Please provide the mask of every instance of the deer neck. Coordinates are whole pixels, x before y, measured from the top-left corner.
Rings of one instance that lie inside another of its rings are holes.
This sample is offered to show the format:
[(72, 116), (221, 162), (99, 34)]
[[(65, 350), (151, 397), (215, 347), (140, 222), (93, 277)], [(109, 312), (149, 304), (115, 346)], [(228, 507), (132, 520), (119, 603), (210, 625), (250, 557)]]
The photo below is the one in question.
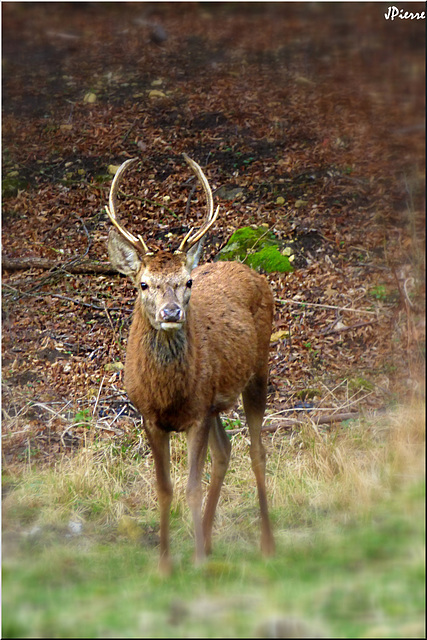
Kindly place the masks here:
[(159, 368), (163, 368), (175, 365), (181, 367), (185, 365), (189, 354), (190, 342), (191, 313), (188, 313), (185, 324), (179, 329), (166, 330), (162, 329), (158, 330), (153, 327), (147, 317), (143, 313), (139, 313), (143, 339), (142, 340), (147, 357), (155, 362)]

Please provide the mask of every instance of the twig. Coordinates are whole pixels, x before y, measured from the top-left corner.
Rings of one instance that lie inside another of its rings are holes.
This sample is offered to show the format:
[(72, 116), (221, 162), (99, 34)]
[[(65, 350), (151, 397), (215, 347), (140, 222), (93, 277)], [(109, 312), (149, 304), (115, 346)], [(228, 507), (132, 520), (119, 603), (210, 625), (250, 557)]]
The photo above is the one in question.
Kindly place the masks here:
[(112, 330), (114, 339), (116, 339), (116, 334), (115, 329), (110, 316), (104, 300), (104, 310), (110, 325)]
[[(103, 383), (105, 379), (105, 375), (104, 375), (101, 381), (98, 392), (97, 396), (93, 410), (92, 415), (94, 416), (97, 408)], [(108, 314), (107, 315), (109, 318)]]
[(78, 35), (73, 34), (64, 32), (58, 32), (50, 30), (45, 33), (49, 36), (53, 36), (66, 40), (71, 40), (75, 41), (80, 39), (80, 36)]
[[(55, 276), (60, 271), (65, 270), (70, 273), (82, 274), (87, 273), (116, 274), (117, 272), (112, 267), (110, 263), (103, 263), (89, 262), (77, 264), (76, 260), (63, 264), (54, 262), (50, 259), (37, 257), (21, 259), (9, 258), (6, 256), (2, 256), (2, 270), (15, 272), (28, 270), (33, 268), (38, 269), (54, 271)], [(82, 259), (79, 256), (78, 260)]]
[[(37, 294), (28, 292), (18, 292), (22, 295), (19, 297), (23, 297), (27, 296), (35, 298), (40, 298), (51, 297), (60, 299), (74, 303), (80, 305), (88, 307), (96, 310), (105, 311), (105, 306), (101, 306), (89, 303), (88, 303), (59, 294), (51, 293), (41, 293)], [(112, 307), (107, 311), (121, 311), (125, 307)], [(131, 310), (128, 311), (131, 312)]]
[(98, 429), (106, 431), (110, 431), (114, 433), (116, 435), (123, 435), (124, 433), (125, 432), (121, 429), (112, 429), (110, 425), (105, 426), (101, 424), (97, 423), (94, 425), (95, 429)]
[(60, 411), (54, 411), (56, 410), (50, 408), (47, 404), (39, 402), (33, 404), (34, 407), (39, 407), (51, 413), (56, 417), (66, 421), (67, 419), (62, 416), (61, 414), (72, 401), (70, 400), (63, 406), (58, 410)]
[[(64, 439), (65, 435), (67, 435), (70, 430), (74, 428), (83, 426), (87, 426), (87, 423), (83, 422), (78, 422), (67, 427), (61, 435), (60, 437), (62, 443), (65, 448), (66, 445)], [(75, 435), (73, 437), (79, 439), (77, 440), (81, 440), (81, 436)]]
[(342, 307), (334, 305), (329, 305), (317, 303), (312, 303), (304, 301), (299, 301), (288, 299), (278, 299), (275, 301), (286, 304), (289, 303), (298, 305), (303, 306), (310, 306), (328, 309), (332, 309), (342, 311), (348, 311), (356, 313), (364, 313), (369, 314), (376, 315), (376, 312), (362, 309), (357, 309), (350, 307)]
[[(294, 407), (280, 410), (265, 416), (267, 418), (271, 418), (285, 413), (289, 413), (302, 412), (307, 413), (311, 411), (334, 411), (334, 407), (316, 407), (314, 406), (309, 408), (305, 407)], [(341, 410), (348, 405), (344, 405), (344, 407), (340, 407)]]
[(394, 277), (398, 288), (401, 299), (405, 306), (408, 312), (408, 306), (411, 310), (415, 308), (408, 295), (406, 288), (406, 283), (411, 280), (413, 281), (413, 278), (406, 278), (403, 284), (403, 289), (401, 283), (396, 271), (396, 269), (393, 265), (392, 272)]
[[(312, 425), (330, 424), (356, 418), (360, 415), (359, 412), (353, 412), (349, 413), (334, 414), (326, 416), (320, 416), (316, 418), (310, 418)], [(282, 429), (290, 429), (305, 424), (304, 420), (285, 418), (275, 425), (266, 425), (261, 428), (262, 433), (272, 433)], [(232, 430), (227, 430), (226, 433), (230, 435), (235, 435), (244, 431), (248, 428), (244, 426), (240, 428)]]
[[(264, 417), (270, 419), (276, 416), (281, 415), (285, 413), (304, 412), (308, 413), (310, 411), (322, 412), (323, 411), (335, 411), (338, 410), (330, 407), (312, 407), (308, 408), (304, 407), (292, 407), (294, 408), (283, 409), (267, 415)], [(347, 400), (343, 406), (339, 407), (341, 412), (353, 405), (360, 402), (371, 395), (373, 394), (372, 390), (361, 397), (356, 398), (358, 392), (353, 395), (354, 400)], [(339, 415), (337, 414), (333, 413), (330, 415)], [(336, 389), (337, 388), (342, 385), (337, 385)]]
[(13, 436), (19, 435), (24, 433), (28, 434), (28, 429), (23, 429), (25, 430), (15, 431), (11, 431), (8, 433), (3, 433), (1, 436), (2, 439), (7, 438)]
[(408, 282), (412, 282), (413, 285), (415, 281), (413, 277), (408, 277), (410, 278), (406, 278), (403, 284), (403, 288), (405, 295), (407, 301), (411, 309), (415, 310), (416, 308), (415, 306), (410, 299), (407, 290), (406, 286)]
[(126, 407), (125, 404), (121, 409), (116, 415), (110, 424), (110, 427), (120, 416), (124, 411)]
[(353, 325), (336, 328), (332, 328), (328, 330), (319, 332), (320, 334), (324, 336), (329, 335), (333, 333), (339, 333), (367, 326), (378, 322), (378, 319), (372, 319), (374, 320), (363, 322), (357, 323)]
[[(351, 413), (346, 413), (334, 414), (326, 416), (320, 416), (316, 418), (311, 419), (312, 424), (317, 425), (326, 424), (330, 424), (347, 420), (355, 419), (359, 417), (359, 412), (353, 412)], [(290, 428), (294, 426), (298, 426), (304, 424), (304, 420), (293, 420), (291, 421), (289, 420), (283, 421), (276, 425), (268, 425), (261, 428), (262, 433), (272, 433), (278, 430)]]
[(124, 143), (127, 139), (134, 128), (137, 122), (137, 119), (135, 119), (131, 126), (129, 128), (124, 135), (121, 142)]
[[(51, 280), (57, 278), (63, 274), (61, 273), (76, 267), (77, 263), (81, 261), (88, 253), (91, 246), (91, 241), (89, 233), (85, 224), (82, 219), (78, 214), (74, 213), (75, 217), (80, 221), (86, 235), (87, 241), (87, 245), (84, 253), (76, 258), (70, 260), (64, 264), (55, 265), (51, 267), (51, 273), (47, 276), (43, 278), (27, 292), (20, 292), (20, 295), (14, 300), (18, 300), (38, 289)], [(8, 260), (2, 259), (2, 268)]]
[[(350, 412), (348, 413), (340, 413), (324, 416), (320, 416), (316, 418), (310, 418), (313, 425), (330, 424), (352, 419), (359, 417), (359, 412)], [(277, 425), (267, 425), (262, 427), (261, 432), (264, 433), (273, 433), (279, 430), (286, 429), (291, 429), (302, 425), (306, 422), (304, 420), (292, 419), (289, 418), (281, 420)], [(227, 435), (235, 435), (246, 431), (248, 427), (244, 426), (238, 429), (226, 430)]]

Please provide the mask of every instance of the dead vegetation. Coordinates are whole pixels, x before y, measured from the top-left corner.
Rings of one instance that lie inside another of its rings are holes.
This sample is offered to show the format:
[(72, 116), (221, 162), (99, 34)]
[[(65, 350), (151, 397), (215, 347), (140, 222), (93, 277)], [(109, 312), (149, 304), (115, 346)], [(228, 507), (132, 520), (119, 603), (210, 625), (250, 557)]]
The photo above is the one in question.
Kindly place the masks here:
[[(358, 419), (334, 429), (319, 429), (308, 421), (285, 436), (276, 433), (266, 441), (268, 460), (267, 481), (273, 516), (281, 525), (275, 529), (279, 546), (286, 537), (288, 529), (313, 525), (326, 516), (344, 523), (374, 511), (376, 505), (389, 498), (395, 490), (417, 485), (424, 477), (424, 448), (425, 426), (424, 404), (414, 399), (412, 407), (400, 407), (381, 416)], [(20, 480), (13, 472), (4, 486), (4, 531), (22, 534), (22, 530), (43, 529), (54, 526), (64, 531), (70, 522), (79, 522), (88, 536), (93, 529), (110, 539), (120, 536), (150, 546), (157, 544), (157, 504), (152, 458), (143, 441), (134, 438), (127, 450), (123, 445), (123, 439), (90, 442), (89, 437), (72, 457), (65, 454), (58, 455), (54, 465), (42, 467), (28, 458), (20, 467)], [(214, 532), (215, 540), (235, 542), (238, 535), (240, 545), (251, 547), (258, 530), (258, 513), (248, 450), (249, 440), (244, 434), (232, 435), (232, 458), (221, 496)], [(177, 434), (171, 441), (171, 473), (174, 490), (172, 513), (180, 516), (173, 521), (172, 546), (183, 536), (191, 538), (192, 524), (186, 501), (187, 463), (186, 440)], [(209, 485), (210, 463), (205, 469), (204, 484)]]
[[(47, 260), (56, 266), (47, 271), (36, 264), (24, 271), (3, 270), (3, 464), (12, 471), (24, 464), (55, 464), (59, 456), (85, 448), (87, 442), (110, 446), (147, 460), (138, 417), (123, 393), (122, 366), (134, 297), (131, 287), (117, 276), (73, 272), (87, 262), (105, 265), (108, 222), (104, 209), (111, 180), (107, 167), (139, 154), (144, 165), (122, 197), (121, 208), (129, 226), (155, 246), (175, 246), (178, 237), (200, 219), (184, 215), (191, 186), (180, 155), (185, 151), (201, 163), (214, 189), (227, 188), (213, 197), (222, 208), (205, 257), (211, 260), (233, 231), (240, 226), (263, 223), (295, 247), (295, 273), (270, 277), (277, 304), (270, 357), (269, 414), (265, 441), (294, 438), (295, 420), (310, 424), (309, 431), (336, 430), (320, 423), (320, 417), (357, 412), (358, 420), (411, 399), (422, 388), (425, 329), (424, 306), (424, 140), (419, 128), (424, 119), (424, 38), (413, 21), (385, 22), (380, 5), (274, 4), (247, 7), (165, 3), (149, 8), (156, 16), (139, 16), (139, 5), (56, 5), (52, 12), (47, 5), (8, 3), (3, 7), (4, 42), (3, 187), (3, 254), (7, 260)], [(147, 20), (161, 26), (167, 37), (153, 42)], [(229, 417), (238, 430), (239, 409)]]

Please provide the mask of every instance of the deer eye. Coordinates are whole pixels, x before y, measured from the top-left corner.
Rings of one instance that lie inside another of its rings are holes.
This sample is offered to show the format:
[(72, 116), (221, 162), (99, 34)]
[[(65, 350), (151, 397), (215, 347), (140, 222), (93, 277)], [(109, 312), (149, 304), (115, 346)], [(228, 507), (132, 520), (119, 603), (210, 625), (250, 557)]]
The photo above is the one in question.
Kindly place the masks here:
[(186, 284), (186, 287), (190, 289), (191, 288), (193, 283), (191, 279), (189, 279)]
[(148, 284), (144, 282), (141, 282), (140, 285), (141, 289), (144, 291), (148, 289)]

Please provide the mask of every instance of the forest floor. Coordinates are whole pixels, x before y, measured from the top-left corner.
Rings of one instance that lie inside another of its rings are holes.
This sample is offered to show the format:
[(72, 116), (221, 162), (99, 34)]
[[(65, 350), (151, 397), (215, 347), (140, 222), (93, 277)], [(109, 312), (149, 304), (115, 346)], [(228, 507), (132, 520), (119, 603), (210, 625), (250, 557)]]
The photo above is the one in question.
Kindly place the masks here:
[[(283, 418), (380, 411), (410, 399), (422, 386), (425, 330), (424, 305), (424, 32), (420, 21), (387, 21), (380, 4), (278, 3), (257, 4), (215, 3), (116, 3), (36, 4), (4, 3), (3, 12), (3, 210), (2, 225), (3, 287), (2, 363), (3, 371), (3, 463), (48, 462), (61, 451), (73, 451), (83, 443), (89, 422), (100, 437), (132, 443), (137, 418), (123, 391), (122, 370), (134, 296), (130, 283), (116, 273), (92, 273), (93, 264), (107, 265), (106, 242), (110, 226), (105, 209), (112, 177), (111, 167), (137, 154), (142, 164), (126, 178), (127, 209), (121, 204), (122, 221), (153, 246), (174, 248), (190, 226), (197, 226), (204, 206), (203, 194), (186, 217), (185, 207), (192, 182), (181, 154), (185, 152), (203, 166), (221, 211), (205, 250), (205, 260), (212, 259), (237, 227), (264, 224), (293, 249), (294, 273), (268, 275), (276, 300), (271, 359), (267, 425), (279, 426)], [(48, 269), (37, 269), (40, 258), (47, 260)]]

